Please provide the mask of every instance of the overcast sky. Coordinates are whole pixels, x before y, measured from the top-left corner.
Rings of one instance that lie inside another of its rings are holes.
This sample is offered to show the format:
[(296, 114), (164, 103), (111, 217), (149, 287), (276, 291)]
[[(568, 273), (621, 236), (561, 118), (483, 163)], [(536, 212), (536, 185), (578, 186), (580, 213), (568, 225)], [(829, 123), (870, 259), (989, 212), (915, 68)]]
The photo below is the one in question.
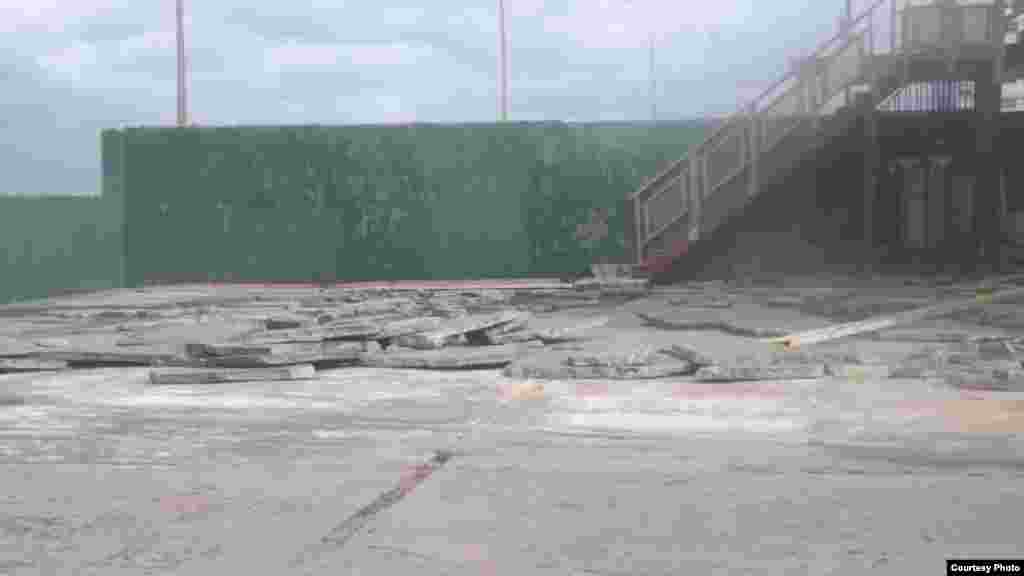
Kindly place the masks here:
[[(190, 109), (192, 121), (203, 125), (492, 121), (496, 117), (497, 0), (294, 0), (290, 1), (186, 0), (187, 49), (190, 57)], [(513, 120), (645, 120), (649, 118), (648, 37), (656, 36), (659, 117), (690, 118), (732, 112), (740, 99), (752, 97), (783, 71), (788, 57), (806, 51), (835, 32), (845, 0), (506, 0), (510, 54), (510, 115)], [(174, 0), (0, 0), (0, 99), (3, 127), (0, 137), (1, 193), (44, 194), (96, 193), (99, 188), (99, 130), (106, 127), (173, 124), (175, 116)]]

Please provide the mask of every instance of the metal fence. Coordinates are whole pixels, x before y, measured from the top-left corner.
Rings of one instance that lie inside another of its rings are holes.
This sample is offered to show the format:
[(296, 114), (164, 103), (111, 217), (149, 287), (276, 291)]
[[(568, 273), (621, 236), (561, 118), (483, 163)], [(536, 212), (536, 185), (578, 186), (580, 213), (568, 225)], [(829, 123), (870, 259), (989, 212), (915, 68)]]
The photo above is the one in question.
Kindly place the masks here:
[[(875, 37), (874, 14), (887, 0), (877, 0), (841, 31), (815, 50), (812, 57), (804, 60), (790, 70), (752, 102), (723, 123), (702, 143), (691, 150), (689, 155), (664, 170), (631, 197), (635, 204), (638, 256), (642, 261), (647, 255), (647, 247), (659, 245), (658, 237), (693, 212), (699, 213), (703, 200), (719, 189), (727, 186), (732, 190), (744, 182), (751, 182), (750, 194), (757, 192), (757, 178), (748, 178), (741, 182), (737, 178), (748, 176), (760, 156), (778, 146), (800, 125), (826, 114), (826, 104), (865, 78), (866, 59), (873, 50)], [(690, 227), (699, 227), (699, 217), (689, 219)], [(696, 237), (695, 230), (691, 230), (690, 237)]]
[(644, 206), (645, 218), (645, 228), (651, 237), (656, 235), (669, 226), (678, 215), (686, 212), (688, 200), (687, 179), (689, 174), (689, 170), (684, 170), (676, 177), (665, 181), (660, 189), (648, 201)]
[[(909, 0), (876, 0), (839, 32), (785, 74), (768, 89), (719, 126), (705, 141), (691, 149), (688, 155), (667, 168), (630, 197), (635, 205), (637, 258), (642, 261), (647, 255), (647, 247), (662, 246), (659, 236), (678, 233), (679, 226), (690, 226), (689, 238), (699, 238), (701, 209), (705, 199), (721, 189), (728, 189), (731, 196), (748, 186), (750, 196), (759, 191), (758, 158), (778, 147), (801, 125), (812, 123), (851, 103), (858, 93), (872, 90), (875, 54), (882, 43), (892, 57), (899, 54), (905, 59), (922, 52), (953, 56), (968, 50), (988, 50), (995, 46), (998, 33), (995, 0), (964, 2)], [(947, 111), (972, 110), (975, 105), (974, 83), (960, 80), (906, 85), (879, 105), (882, 111)], [(1015, 109), (1023, 104), (1016, 99), (1004, 99), (1004, 109)]]
[(971, 81), (952, 80), (909, 84), (891, 95), (878, 106), (879, 111), (894, 112), (948, 112), (973, 110), (975, 106), (975, 84)]

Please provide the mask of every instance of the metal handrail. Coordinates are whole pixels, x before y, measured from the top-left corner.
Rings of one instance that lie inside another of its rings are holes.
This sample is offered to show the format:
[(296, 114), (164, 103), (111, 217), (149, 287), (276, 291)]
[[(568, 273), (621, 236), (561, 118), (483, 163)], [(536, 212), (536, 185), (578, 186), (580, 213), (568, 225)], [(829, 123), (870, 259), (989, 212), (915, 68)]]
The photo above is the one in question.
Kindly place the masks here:
[[(743, 119), (745, 114), (759, 109), (758, 103), (778, 87), (798, 74), (799, 70), (791, 68), (764, 91), (729, 117), (706, 138), (699, 144), (693, 147), (681, 158), (675, 161), (650, 180), (646, 182), (635, 192), (629, 196), (629, 200), (635, 200), (649, 188), (655, 185), (674, 171), (693, 154), (699, 152), (715, 139), (724, 131)], [(812, 53), (810, 58), (815, 58), (819, 56), (836, 41), (844, 38), (848, 35), (850, 30), (865, 20), (880, 6), (889, 0), (876, 0), (857, 17), (853, 19), (841, 30), (827, 40), (821, 43)]]

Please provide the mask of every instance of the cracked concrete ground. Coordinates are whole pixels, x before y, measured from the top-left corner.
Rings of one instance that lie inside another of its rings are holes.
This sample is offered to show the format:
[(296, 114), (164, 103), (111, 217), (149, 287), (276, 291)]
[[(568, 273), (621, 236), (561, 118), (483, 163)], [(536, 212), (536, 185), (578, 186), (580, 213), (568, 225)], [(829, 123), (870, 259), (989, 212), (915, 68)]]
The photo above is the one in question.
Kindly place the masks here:
[[(107, 368), (0, 375), (0, 392), (23, 401), (0, 404), (0, 574), (593, 574), (876, 574), (941, 573), (946, 557), (1024, 557), (1019, 511), (1024, 509), (1024, 396), (1022, 392), (962, 390), (932, 379), (837, 375), (811, 380), (710, 384), (683, 376), (652, 380), (522, 380), (491, 370), (449, 372), (351, 367), (320, 371), (310, 380), (154, 387), (147, 383), (148, 368)], [(612, 319), (596, 333), (602, 350), (618, 335), (728, 344), (702, 332), (655, 331), (623, 311), (658, 309), (652, 301), (683, 298), (676, 291), (598, 311)], [(906, 356), (922, 345), (862, 339), (838, 346), (862, 356)], [(945, 330), (1014, 330), (1010, 321), (973, 325), (975, 316)], [(354, 517), (363, 518), (347, 539), (329, 538)], [(723, 317), (759, 328), (747, 313)], [(749, 290), (737, 290), (740, 299), (768, 298)], [(438, 450), (451, 458), (436, 465)]]

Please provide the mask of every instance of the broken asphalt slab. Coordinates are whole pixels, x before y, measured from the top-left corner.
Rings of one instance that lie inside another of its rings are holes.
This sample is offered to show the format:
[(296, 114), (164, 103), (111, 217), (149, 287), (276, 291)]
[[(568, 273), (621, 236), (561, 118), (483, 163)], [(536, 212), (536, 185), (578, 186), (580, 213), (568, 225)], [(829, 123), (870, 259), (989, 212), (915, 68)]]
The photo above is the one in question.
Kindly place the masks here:
[(46, 360), (35, 358), (0, 358), (0, 374), (7, 373), (25, 372), (52, 371), (62, 370), (68, 368), (68, 362), (56, 360)]
[(180, 385), (267, 381), (280, 381), (310, 379), (315, 377), (315, 369), (311, 364), (270, 368), (246, 369), (193, 369), (192, 368), (152, 370), (149, 375), (149, 382), (154, 385)]
[(659, 349), (670, 347), (670, 343), (664, 340), (653, 339), (648, 335), (634, 333), (618, 332), (616, 339), (597, 339), (566, 346), (545, 348), (523, 357), (505, 369), (504, 375), (513, 378), (562, 379), (586, 379), (597, 378), (620, 379), (648, 379), (690, 374), (696, 370), (696, 364), (675, 355), (663, 353)]
[(361, 358), (366, 348), (364, 344), (359, 342), (326, 341), (322, 342), (258, 345), (249, 345), (228, 344), (216, 345), (195, 343), (187, 345), (186, 350), (196, 365), (207, 367), (250, 368), (310, 363), (315, 364), (356, 362)]
[(460, 318), (449, 319), (433, 330), (403, 335), (395, 338), (395, 344), (406, 347), (425, 350), (438, 349), (454, 342), (460, 337), (504, 325), (525, 322), (527, 316), (521, 312), (511, 311), (505, 311), (495, 314), (468, 315)]
[(402, 348), (393, 346), (383, 351), (365, 354), (360, 361), (363, 366), (386, 368), (428, 369), (475, 369), (498, 368), (506, 366), (529, 351), (529, 347), (524, 345), (510, 344), (497, 346), (452, 346), (441, 349), (427, 350)]
[[(681, 375), (723, 379), (817, 378), (822, 374), (869, 373), (874, 378), (878, 370), (858, 370), (855, 366), (898, 365), (919, 342), (857, 339), (844, 342), (850, 353), (822, 344), (796, 354), (784, 353), (754, 338), (796, 329), (815, 329), (832, 324), (828, 319), (810, 316), (793, 307), (762, 305), (761, 299), (783, 299), (796, 307), (800, 299), (858, 292), (847, 288), (808, 288), (750, 287), (714, 283), (655, 291), (646, 297), (620, 301), (565, 290), (537, 291), (530, 297), (576, 299), (590, 309), (579, 313), (528, 314), (529, 294), (487, 294), (470, 291), (417, 291), (398, 298), (387, 292), (302, 290), (262, 291), (229, 288), (222, 294), (189, 288), (158, 296), (154, 290), (140, 301), (129, 300), (123, 308), (103, 308), (94, 301), (66, 307), (64, 314), (81, 313), (83, 317), (47, 318), (47, 331), (27, 343), (5, 331), (2, 344), (19, 359), (29, 357), (38, 362), (68, 363), (69, 367), (146, 364), (207, 367), (257, 367), (328, 361), (353, 364), (360, 361), (401, 363), (422, 368), (453, 366), (500, 366), (505, 360), (500, 348), (476, 353), (467, 344), (504, 346), (534, 342), (548, 345), (511, 358), (509, 372), (532, 365), (526, 356), (539, 356), (527, 373), (584, 377), (656, 378)], [(976, 327), (962, 333), (972, 342), (985, 335), (1001, 341), (985, 348), (1005, 347), (1013, 333)], [(654, 349), (648, 363), (625, 362), (613, 346), (627, 350)], [(181, 358), (181, 350), (191, 342), (222, 342), (223, 351), (208, 350)], [(145, 305), (160, 305), (160, 320), (155, 323), (130, 324)], [(126, 320), (115, 326), (96, 326), (88, 323), (95, 319)], [(411, 350), (448, 350), (445, 354), (415, 356)], [(493, 304), (499, 312), (466, 313)], [(961, 325), (953, 319), (945, 325), (954, 335)], [(492, 356), (487, 364), (475, 355)], [(918, 370), (918, 377), (930, 377), (926, 370)], [(269, 331), (268, 322), (280, 321)], [(715, 307), (727, 300), (728, 308)], [(568, 350), (560, 345), (580, 345)], [(301, 320), (302, 328), (290, 328)]]

